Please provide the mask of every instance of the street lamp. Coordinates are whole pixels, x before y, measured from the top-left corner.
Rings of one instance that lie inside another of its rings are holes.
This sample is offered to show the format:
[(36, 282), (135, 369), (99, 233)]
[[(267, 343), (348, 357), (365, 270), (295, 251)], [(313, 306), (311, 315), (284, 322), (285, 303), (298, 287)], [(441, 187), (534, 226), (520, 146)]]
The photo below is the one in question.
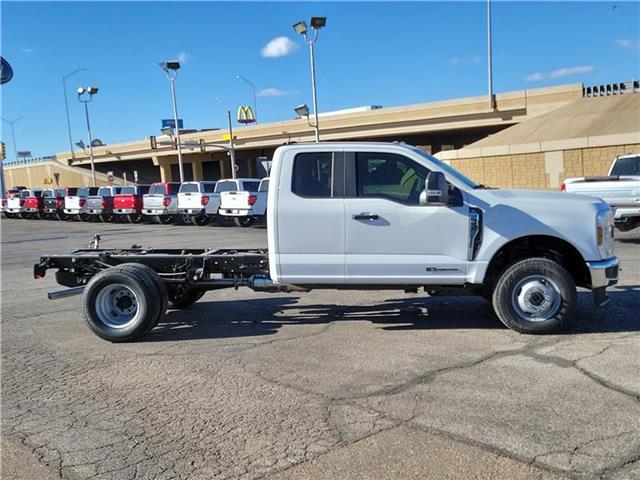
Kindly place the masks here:
[(315, 123), (315, 136), (316, 142), (319, 142), (319, 131), (318, 114), (316, 88), (315, 66), (314, 53), (314, 46), (318, 36), (318, 30), (326, 26), (326, 17), (312, 17), (310, 21), (311, 26), (314, 32), (313, 38), (309, 38), (308, 33), (308, 28), (306, 22), (300, 21), (293, 25), (295, 32), (302, 35), (310, 50), (311, 79), (312, 85), (312, 92)]
[(12, 140), (14, 149), (15, 160), (17, 161), (18, 158), (17, 149), (15, 137), (14, 124), (18, 122), (24, 116), (21, 116), (11, 121), (1, 117), (0, 118), (10, 126), (12, 136)]
[(86, 68), (79, 68), (67, 74), (62, 76), (63, 89), (64, 95), (66, 116), (68, 131), (69, 146), (71, 153), (73, 159), (75, 155), (73, 147), (72, 135), (71, 131), (70, 118), (68, 104), (68, 99), (66, 87), (66, 80), (78, 72), (86, 70)]
[(257, 112), (256, 93), (255, 84), (243, 76), (239, 74), (235, 74), (236, 78), (241, 80), (248, 84), (252, 89), (253, 95), (253, 106), (255, 123), (257, 124), (257, 117), (258, 119)]
[(184, 182), (184, 175), (182, 153), (182, 149), (180, 137), (180, 130), (178, 120), (178, 116), (176, 96), (175, 80), (177, 75), (177, 72), (180, 68), (180, 63), (177, 61), (169, 61), (160, 63), (160, 66), (166, 74), (170, 82), (172, 95), (174, 116), (174, 127), (176, 134), (180, 182)]
[(93, 142), (91, 130), (90, 125), (88, 105), (92, 100), (93, 96), (98, 93), (98, 87), (79, 87), (77, 90), (78, 100), (84, 104), (88, 135), (89, 142), (90, 158), (92, 176), (93, 186), (97, 186), (96, 181), (95, 166), (94, 161), (93, 146)]

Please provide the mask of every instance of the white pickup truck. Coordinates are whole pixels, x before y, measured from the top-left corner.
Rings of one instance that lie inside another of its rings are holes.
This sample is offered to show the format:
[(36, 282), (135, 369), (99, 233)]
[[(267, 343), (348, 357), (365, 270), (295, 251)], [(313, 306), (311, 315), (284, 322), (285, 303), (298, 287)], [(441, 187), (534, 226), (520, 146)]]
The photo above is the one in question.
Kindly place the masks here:
[[(265, 178), (260, 181), (256, 191), (245, 190), (243, 191), (231, 191), (220, 193), (220, 215), (233, 218), (237, 226), (248, 227), (252, 225), (255, 221), (263, 223), (266, 221), (267, 202), (269, 179)], [(245, 182), (247, 188), (253, 185), (254, 182)]]
[(613, 213), (609, 206), (598, 198), (545, 191), (487, 189), (420, 149), (397, 143), (335, 143), (281, 145), (274, 153), (268, 197), (268, 249), (217, 249), (210, 244), (197, 249), (158, 249), (135, 246), (129, 249), (88, 249), (65, 255), (44, 256), (34, 267), (34, 278), (42, 278), (50, 268), (57, 269), (56, 280), (69, 289), (48, 293), (52, 299), (83, 293), (83, 312), (89, 328), (100, 337), (115, 342), (132, 341), (144, 335), (157, 324), (171, 302), (175, 308), (188, 307), (209, 291), (246, 286), (256, 291), (295, 292), (314, 289), (423, 291), (428, 295), (479, 294), (491, 302), (498, 318), (508, 327), (523, 333), (547, 333), (565, 330), (576, 307), (576, 286), (591, 289), (597, 306), (607, 304), (606, 288), (618, 282), (619, 259), (613, 254)]
[(593, 196), (600, 198), (609, 204), (614, 210), (615, 226), (622, 231), (628, 231), (640, 226), (640, 154), (630, 154), (617, 157), (611, 165), (607, 177), (582, 177), (565, 179), (560, 189), (566, 192)]
[[(236, 197), (239, 192), (246, 192), (246, 196), (256, 194), (260, 183), (260, 179), (252, 178), (238, 178), (236, 179), (227, 179), (219, 180), (216, 186), (216, 192), (219, 196), (218, 222), (222, 225), (230, 225), (234, 220), (237, 225), (244, 224), (244, 226), (250, 226), (253, 221), (252, 218), (245, 217), (243, 222), (236, 221), (234, 217), (238, 215), (240, 206), (245, 207), (248, 196), (244, 198), (245, 202), (240, 205), (241, 199)], [(226, 195), (228, 192), (234, 195)]]
[(219, 194), (215, 193), (216, 185), (216, 181), (193, 181), (182, 183), (178, 192), (178, 212), (185, 220), (200, 226), (204, 226), (217, 216), (219, 205)]

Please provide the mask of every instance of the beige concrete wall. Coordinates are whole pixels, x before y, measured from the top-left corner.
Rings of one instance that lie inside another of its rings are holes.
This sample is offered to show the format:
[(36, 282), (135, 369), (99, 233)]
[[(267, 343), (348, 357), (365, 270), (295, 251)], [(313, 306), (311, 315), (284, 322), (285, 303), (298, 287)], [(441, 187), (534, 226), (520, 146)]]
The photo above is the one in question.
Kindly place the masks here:
[[(4, 172), (7, 189), (16, 186), (23, 186), (35, 188), (42, 188), (55, 186), (55, 178), (54, 173), (59, 173), (59, 186), (63, 187), (74, 186), (92, 186), (92, 178), (90, 170), (76, 167), (70, 167), (55, 161), (15, 166), (5, 167)], [(108, 185), (107, 175), (97, 172), (96, 177), (98, 186)], [(123, 180), (116, 178), (115, 184), (122, 184)]]
[(606, 175), (613, 159), (618, 156), (629, 153), (640, 153), (640, 143), (614, 146), (571, 149), (561, 151), (545, 152), (457, 159), (447, 160), (451, 165), (477, 182), (497, 187), (513, 188), (558, 189), (561, 181), (568, 177), (574, 177)]

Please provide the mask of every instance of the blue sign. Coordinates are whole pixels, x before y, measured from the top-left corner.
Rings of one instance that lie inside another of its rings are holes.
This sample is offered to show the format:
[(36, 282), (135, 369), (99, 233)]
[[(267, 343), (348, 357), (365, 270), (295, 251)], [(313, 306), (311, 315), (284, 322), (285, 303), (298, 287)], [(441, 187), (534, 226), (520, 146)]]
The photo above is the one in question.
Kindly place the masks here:
[[(162, 119), (162, 128), (167, 128), (167, 127), (171, 128), (175, 130), (175, 123), (174, 119)], [(178, 119), (178, 128), (180, 129), (184, 129), (183, 123), (183, 119)]]
[(4, 58), (0, 57), (0, 84), (4, 84), (10, 81), (13, 76), (13, 72), (12, 68), (8, 62)]

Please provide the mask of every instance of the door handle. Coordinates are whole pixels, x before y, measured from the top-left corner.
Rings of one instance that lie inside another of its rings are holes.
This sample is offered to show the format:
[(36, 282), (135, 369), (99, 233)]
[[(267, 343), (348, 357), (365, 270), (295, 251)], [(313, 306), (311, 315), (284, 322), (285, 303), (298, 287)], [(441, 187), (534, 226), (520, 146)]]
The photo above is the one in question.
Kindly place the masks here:
[(362, 212), (364, 213), (357, 214), (353, 214), (352, 217), (355, 220), (376, 220), (380, 219), (378, 214), (368, 213)]

